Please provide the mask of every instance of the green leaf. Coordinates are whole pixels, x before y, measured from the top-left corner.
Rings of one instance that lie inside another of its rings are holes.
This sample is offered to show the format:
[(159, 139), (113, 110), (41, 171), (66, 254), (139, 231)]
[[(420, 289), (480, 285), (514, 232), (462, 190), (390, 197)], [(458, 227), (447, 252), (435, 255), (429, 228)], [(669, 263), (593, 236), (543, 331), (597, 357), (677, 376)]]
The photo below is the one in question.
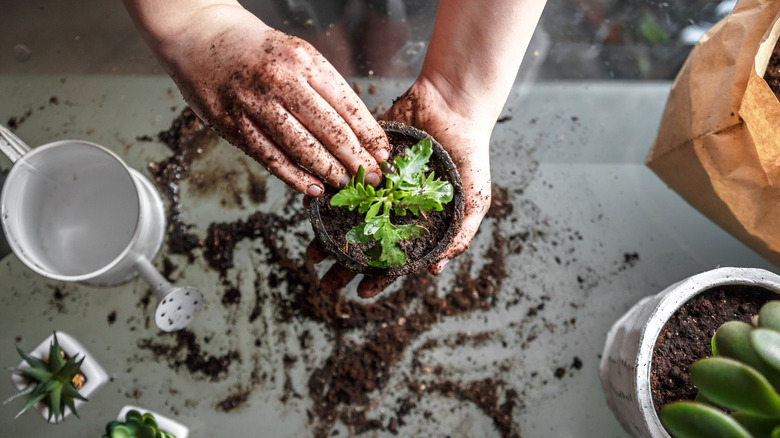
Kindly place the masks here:
[(661, 421), (668, 431), (677, 438), (752, 438), (751, 434), (735, 420), (717, 409), (704, 404), (693, 402), (674, 402), (663, 407), (660, 412)]
[(780, 301), (776, 300), (764, 304), (759, 312), (759, 326), (780, 332)]
[(47, 394), (45, 393), (41, 393), (30, 397), (25, 403), (23, 407), (19, 413), (15, 417), (15, 419), (22, 415), (25, 412), (37, 403), (45, 398)]
[(768, 380), (753, 368), (735, 360), (723, 357), (700, 359), (690, 367), (690, 376), (693, 383), (704, 395), (708, 399), (721, 406), (750, 414), (769, 417), (780, 416), (780, 396), (774, 390)]
[(767, 437), (771, 436), (773, 429), (777, 428), (780, 424), (777, 419), (753, 416), (742, 412), (734, 412), (731, 416), (747, 430), (755, 437)]
[(667, 42), (671, 39), (670, 35), (661, 28), (653, 15), (649, 13), (644, 13), (639, 20), (639, 29), (642, 36), (651, 46)]
[(720, 326), (713, 337), (714, 350), (718, 356), (733, 358), (742, 362), (754, 368), (766, 377), (775, 388), (780, 387), (780, 371), (774, 369), (763, 359), (759, 355), (751, 344), (750, 335), (754, 327), (746, 323), (737, 321), (729, 321)]
[(27, 354), (23, 351), (17, 346), (16, 348), (18, 353), (25, 362), (29, 365), (34, 368), (42, 368), (44, 369), (48, 367), (44, 361), (40, 359)]
[(414, 224), (409, 224), (405, 225), (400, 225), (396, 227), (396, 232), (400, 239), (413, 239), (418, 237), (428, 232), (427, 228)]
[(43, 382), (49, 380), (53, 374), (45, 368), (21, 368), (23, 369), (16, 370), (26, 379), (38, 382)]
[(60, 369), (64, 365), (65, 361), (62, 354), (62, 350), (60, 348), (57, 337), (55, 332), (53, 336), (53, 339), (49, 349), (48, 364), (50, 371), (55, 372)]
[(351, 185), (348, 185), (341, 189), (337, 194), (332, 197), (330, 202), (332, 206), (345, 206), (352, 210), (360, 204), (365, 199), (356, 187)]
[(414, 184), (414, 176), (419, 173), (424, 172), (428, 170), (427, 164), (429, 159), (432, 154), (432, 141), (426, 137), (411, 148), (405, 149), (403, 156), (397, 156), (394, 160), (394, 166), (397, 172), (386, 175), (386, 178), (390, 179), (396, 186), (407, 184)]
[[(780, 332), (765, 328), (756, 328), (751, 331), (750, 336), (750, 342), (753, 348), (759, 356), (775, 370), (780, 371)], [(777, 384), (775, 387), (780, 388)]]
[(365, 233), (365, 228), (366, 224), (362, 223), (355, 226), (345, 235), (345, 239), (348, 243), (353, 244), (360, 244), (367, 243), (373, 240), (373, 236), (369, 235)]
[(376, 201), (378, 202), (374, 202), (368, 210), (365, 217), (365, 221), (367, 222), (373, 219), (378, 213), (380, 208), (383, 204), (381, 201)]

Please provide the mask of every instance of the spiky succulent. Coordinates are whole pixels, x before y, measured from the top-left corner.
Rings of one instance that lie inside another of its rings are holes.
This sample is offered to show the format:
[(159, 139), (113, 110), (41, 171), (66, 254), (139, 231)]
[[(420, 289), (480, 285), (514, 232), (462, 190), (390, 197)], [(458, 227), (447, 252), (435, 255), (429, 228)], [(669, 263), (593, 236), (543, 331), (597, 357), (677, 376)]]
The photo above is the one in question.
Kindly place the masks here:
[(84, 358), (78, 359), (78, 354), (66, 360), (60, 347), (55, 333), (49, 349), (48, 359), (40, 359), (27, 354), (17, 346), (18, 353), (30, 367), (11, 370), (23, 378), (28, 383), (24, 389), (7, 400), (6, 403), (24, 396), (28, 397), (22, 409), (16, 416), (17, 418), (38, 402), (43, 402), (49, 409), (48, 419), (58, 422), (60, 418), (64, 419), (66, 409), (70, 409), (73, 414), (78, 417), (74, 403), (76, 399), (86, 401), (73, 383), (74, 378), (79, 374)]
[(691, 380), (699, 391), (695, 402), (674, 402), (663, 407), (660, 414), (663, 424), (671, 434), (679, 438), (712, 437), (755, 438), (780, 438), (780, 301), (770, 301), (762, 307), (753, 325), (736, 321), (727, 322), (720, 326), (712, 338), (713, 357), (702, 359), (693, 364), (690, 369)]
[(172, 434), (159, 430), (154, 416), (150, 413), (142, 414), (138, 411), (133, 409), (127, 412), (125, 416), (125, 421), (112, 421), (106, 425), (106, 433), (100, 438), (176, 438)]

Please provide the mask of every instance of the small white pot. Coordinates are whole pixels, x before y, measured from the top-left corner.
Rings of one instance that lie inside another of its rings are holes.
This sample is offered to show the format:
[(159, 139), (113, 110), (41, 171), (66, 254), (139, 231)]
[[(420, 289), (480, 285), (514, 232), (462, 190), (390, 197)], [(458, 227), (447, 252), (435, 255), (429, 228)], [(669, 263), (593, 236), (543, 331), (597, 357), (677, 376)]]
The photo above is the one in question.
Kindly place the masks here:
[(120, 411), (117, 418), (117, 421), (125, 422), (127, 411), (135, 410), (141, 413), (142, 415), (148, 413), (153, 415), (160, 430), (174, 435), (177, 438), (188, 438), (189, 430), (186, 426), (160, 414), (137, 406), (129, 405), (125, 405)]
[(608, 333), (600, 365), (600, 377), (607, 403), (623, 428), (638, 438), (670, 438), (657, 415), (652, 398), (650, 383), (652, 356), (656, 341), (668, 319), (684, 304), (698, 294), (715, 287), (729, 285), (747, 285), (758, 286), (780, 293), (780, 276), (761, 269), (749, 268), (718, 268), (688, 278), (672, 285), (654, 296), (645, 297), (636, 304), (614, 324)]
[[(88, 352), (76, 339), (64, 332), (56, 331), (58, 343), (63, 351), (68, 357), (73, 358), (77, 355), (85, 357), (80, 369), (86, 379), (84, 386), (79, 390), (79, 394), (88, 399), (98, 388), (108, 381), (108, 375), (92, 356)], [(52, 334), (28, 354), (34, 358), (42, 359), (48, 355), (51, 343), (53, 342), (54, 334)], [(17, 374), (12, 374), (11, 380), (16, 387), (20, 391), (25, 389), (26, 383), (23, 377)], [(43, 417), (48, 419), (49, 415), (49, 407), (43, 402), (38, 402), (35, 407)], [(77, 399), (73, 401), (77, 410), (85, 402)], [(19, 363), (18, 368), (25, 368), (29, 366), (25, 361)], [(70, 409), (64, 410), (64, 418), (67, 418), (71, 413)], [(56, 422), (54, 416), (48, 421), (52, 423)]]

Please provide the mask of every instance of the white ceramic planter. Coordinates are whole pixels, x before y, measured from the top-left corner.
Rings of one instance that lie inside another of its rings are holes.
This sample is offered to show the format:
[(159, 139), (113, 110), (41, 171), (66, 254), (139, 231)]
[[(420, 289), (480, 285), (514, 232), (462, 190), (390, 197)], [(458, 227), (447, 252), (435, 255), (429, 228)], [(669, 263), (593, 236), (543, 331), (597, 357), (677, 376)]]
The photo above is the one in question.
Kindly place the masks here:
[[(81, 372), (85, 375), (86, 381), (84, 385), (79, 391), (82, 396), (88, 399), (98, 388), (108, 381), (108, 375), (92, 356), (88, 352), (76, 339), (64, 332), (56, 331), (58, 343), (68, 357), (72, 358), (77, 355), (84, 358), (81, 368)], [(42, 359), (48, 355), (51, 343), (53, 342), (54, 334), (52, 334), (32, 351), (28, 353), (30, 356)], [(12, 374), (12, 383), (21, 391), (26, 387), (26, 383), (22, 377), (16, 374)], [(49, 415), (49, 409), (44, 402), (38, 402), (35, 407), (40, 412), (43, 417), (48, 419)], [(77, 410), (85, 402), (77, 399), (73, 401)], [(26, 362), (22, 361), (17, 368), (23, 368), (29, 366)], [(66, 419), (72, 412), (67, 408), (63, 414)], [(56, 420), (52, 417), (49, 421), (53, 423)]]
[(135, 410), (143, 414), (149, 413), (153, 415), (160, 430), (174, 435), (177, 438), (188, 438), (189, 433), (189, 429), (185, 426), (169, 418), (155, 412), (137, 406), (127, 405), (120, 410), (117, 421), (125, 422), (127, 411)]
[(718, 268), (688, 278), (672, 285), (656, 295), (643, 298), (614, 324), (608, 333), (600, 365), (600, 377), (607, 403), (623, 428), (638, 438), (670, 438), (655, 412), (650, 386), (652, 355), (656, 340), (667, 321), (682, 305), (698, 294), (714, 287), (729, 285), (750, 285), (763, 287), (780, 294), (780, 276), (764, 270), (751, 268)]

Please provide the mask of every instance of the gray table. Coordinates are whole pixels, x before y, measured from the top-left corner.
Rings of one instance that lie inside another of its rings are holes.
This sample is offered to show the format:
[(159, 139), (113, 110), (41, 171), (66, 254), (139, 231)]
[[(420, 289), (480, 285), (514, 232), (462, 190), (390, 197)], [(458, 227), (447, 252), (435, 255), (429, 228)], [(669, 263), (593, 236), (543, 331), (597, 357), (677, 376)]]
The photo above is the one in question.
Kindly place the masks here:
[[(393, 368), (387, 384), (369, 394), (368, 416), (388, 426), (398, 410), (398, 398), (410, 398), (415, 406), (397, 429), (402, 436), (500, 436), (492, 421), (476, 404), (431, 391), (416, 395), (406, 383), (431, 379), (424, 371), (441, 366), (441, 376), (460, 384), (492, 378), (506, 382), (499, 387), (502, 399), (510, 388), (518, 392), (517, 406), (511, 411), (515, 428), (524, 437), (626, 437), (605, 405), (598, 379), (598, 364), (606, 330), (635, 301), (685, 277), (718, 266), (774, 267), (693, 210), (642, 165), (656, 132), (670, 84), (639, 82), (518, 83), (494, 132), (491, 147), (494, 183), (506, 189), (513, 209), (507, 218), (487, 219), (469, 251), (474, 273), (485, 263), (496, 226), (507, 240), (505, 264), (508, 273), (495, 304), (488, 310), (444, 318), (416, 337)], [(0, 260), (0, 348), (3, 368), (17, 365), (16, 345), (31, 349), (55, 328), (75, 335), (105, 367), (113, 379), (80, 409), (81, 419), (70, 418), (55, 429), (62, 437), (96, 436), (125, 403), (140, 405), (172, 417), (190, 427), (192, 437), (241, 436), (295, 437), (312, 435), (307, 410), (313, 409), (306, 382), (333, 350), (333, 335), (324, 325), (305, 318), (280, 319), (278, 305), (286, 290), (260, 281), (260, 295), (264, 298), (259, 317), (250, 322), (256, 279), (266, 276), (260, 241), (242, 241), (235, 250), (236, 265), (223, 281), (197, 251), (191, 265), (182, 257), (164, 252), (153, 261), (159, 268), (166, 257), (178, 266), (171, 274), (176, 283), (195, 285), (205, 293), (205, 310), (190, 327), (204, 354), (218, 356), (236, 350), (241, 359), (232, 361), (227, 374), (214, 381), (183, 367), (173, 367), (137, 345), (142, 339), (172, 345), (172, 337), (145, 323), (155, 305), (142, 306), (149, 289), (140, 279), (108, 290), (48, 281), (29, 270), (12, 254)], [(85, 139), (108, 146), (147, 176), (146, 164), (171, 154), (161, 143), (136, 140), (167, 128), (185, 105), (168, 77), (28, 77), (0, 76), (0, 122), (29, 113), (16, 132), (33, 146), (64, 137)], [(233, 198), (227, 183), (196, 192), (186, 181), (183, 185), (184, 217), (201, 237), (210, 223), (246, 218), (255, 211), (278, 212), (289, 191), (271, 177), (267, 180), (268, 197), (262, 204), (221, 202)], [(196, 172), (237, 170), (264, 176), (262, 168), (228, 145), (222, 143), (194, 164)], [(0, 406), (0, 427), (8, 436), (31, 437), (56, 431), (35, 413), (12, 420), (21, 403)], [(369, 107), (387, 105), (409, 85), (403, 82), (360, 79), (363, 90), (375, 83), (377, 94), (362, 93)], [(464, 256), (437, 279), (441, 296), (453, 289), (454, 273)], [(358, 345), (379, 326), (373, 324), (350, 331), (344, 339)], [(246, 394), (246, 402), (226, 413), (214, 406), (235, 394)], [(312, 231), (304, 224), (281, 237), (299, 245)], [(229, 287), (242, 291), (241, 306), (222, 305), (221, 298)], [(0, 380), (0, 398), (11, 396), (13, 389), (8, 378)], [(354, 433), (338, 421), (332, 428), (343, 437)], [(393, 436), (388, 429), (369, 432), (364, 436)], [(311, 342), (302, 348), (299, 338), (307, 330)], [(232, 183), (242, 189), (247, 182), (238, 176)], [(353, 283), (346, 295), (356, 300)], [(453, 342), (460, 335), (468, 341)]]

